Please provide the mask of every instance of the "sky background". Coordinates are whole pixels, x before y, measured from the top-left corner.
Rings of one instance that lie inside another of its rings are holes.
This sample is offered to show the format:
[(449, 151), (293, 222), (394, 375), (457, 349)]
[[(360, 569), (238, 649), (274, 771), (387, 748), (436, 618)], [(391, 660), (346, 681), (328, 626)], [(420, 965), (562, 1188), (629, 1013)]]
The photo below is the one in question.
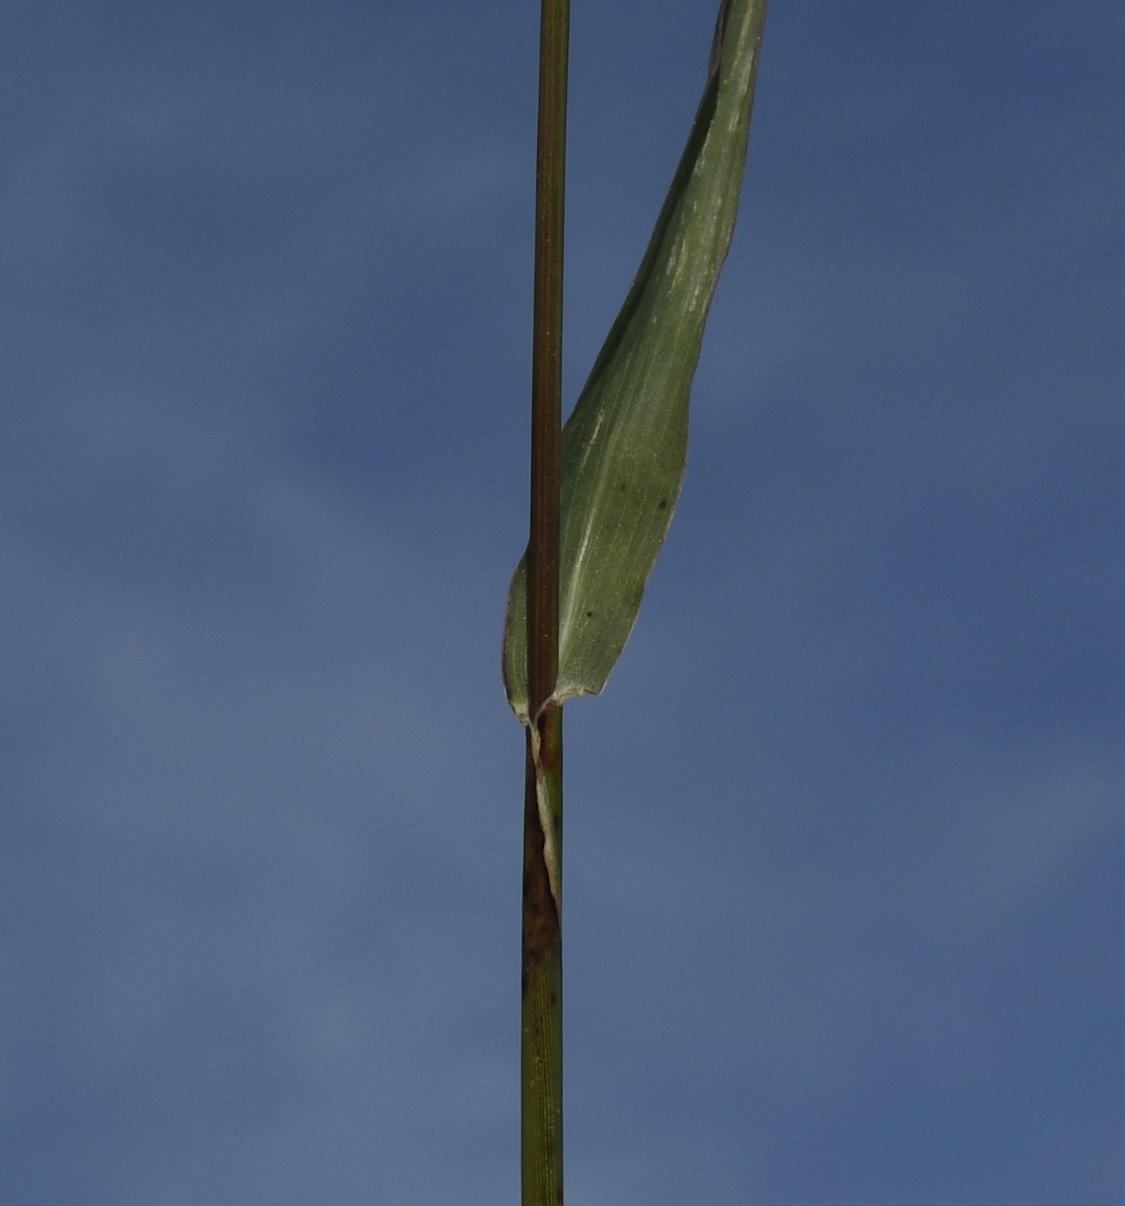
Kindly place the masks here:
[[(490, 1205), (517, 1201), (519, 921), (523, 745), (499, 684), (499, 644), (506, 584), (525, 539), (536, 4), (510, 1), (147, 5), (14, 0), (0, 23), (0, 1195), (17, 1206)], [(742, 210), (696, 380), (686, 489), (632, 640), (603, 697), (567, 707), (567, 1179), (571, 1206), (1098, 1206), (1125, 1201), (1125, 401), (1125, 8), (1116, 0), (1055, 3), (772, 0)], [(632, 277), (696, 109), (716, 3), (618, 0), (573, 11), (566, 388), (572, 402)]]

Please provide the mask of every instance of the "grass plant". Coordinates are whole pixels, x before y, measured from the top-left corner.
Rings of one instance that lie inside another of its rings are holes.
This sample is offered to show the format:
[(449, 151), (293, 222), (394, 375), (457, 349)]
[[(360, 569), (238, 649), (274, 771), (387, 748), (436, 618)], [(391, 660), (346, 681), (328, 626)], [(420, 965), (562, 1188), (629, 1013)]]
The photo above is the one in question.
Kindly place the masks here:
[(569, 0), (542, 0), (537, 168), (532, 388), (530, 543), (509, 587), (502, 666), (509, 703), (525, 729), (521, 1051), (521, 1177), (523, 1206), (562, 1206), (563, 1193), (562, 923), (563, 705), (567, 699), (601, 692), (634, 626), (646, 583), (667, 533), (682, 485), (686, 459), (690, 391), (712, 296), (731, 241), (739, 201), (767, 0), (722, 0), (703, 95), (683, 154), (637, 274), (565, 428), (561, 429), (562, 329), (566, 121)]

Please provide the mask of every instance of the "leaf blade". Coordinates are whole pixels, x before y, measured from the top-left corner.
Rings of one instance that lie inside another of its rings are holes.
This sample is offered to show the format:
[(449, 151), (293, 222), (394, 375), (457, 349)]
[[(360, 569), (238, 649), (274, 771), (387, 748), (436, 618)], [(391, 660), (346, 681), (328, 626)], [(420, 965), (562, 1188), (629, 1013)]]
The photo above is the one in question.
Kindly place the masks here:
[[(707, 81), (689, 139), (635, 280), (562, 434), (562, 505), (559, 675), (549, 703), (601, 692), (635, 624), (646, 583), (664, 541), (681, 488), (686, 461), (689, 397), (709, 307), (732, 237), (741, 186), (767, 0), (724, 0), (720, 10)], [(518, 566), (509, 591), (502, 667), (510, 705), (524, 723), (529, 723), (527, 696), (526, 557)]]

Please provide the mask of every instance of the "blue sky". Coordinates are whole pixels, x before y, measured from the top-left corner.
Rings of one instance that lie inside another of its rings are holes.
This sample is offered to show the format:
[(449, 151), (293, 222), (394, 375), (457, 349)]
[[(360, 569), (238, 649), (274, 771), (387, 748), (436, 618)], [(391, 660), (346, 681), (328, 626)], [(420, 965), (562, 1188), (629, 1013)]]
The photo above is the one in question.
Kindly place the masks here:
[[(248, 1202), (487, 1206), (517, 1199), (518, 957), (522, 737), (504, 702), (497, 669), (504, 594), (525, 536), (535, 4), (17, 3), (0, 18), (0, 285), (4, 436), (0, 444), (0, 719), (4, 804), (0, 817), (0, 1156), (6, 1200), (39, 1206), (189, 1206)], [(571, 1206), (1040, 1206), (1125, 1200), (1125, 747), (1125, 409), (1123, 405), (1125, 9), (1112, 2), (930, 5), (772, 0), (742, 210), (696, 382), (686, 489), (633, 638), (603, 697), (567, 708), (567, 1178)], [(572, 400), (630, 281), (691, 121), (706, 62), (715, 5), (621, 0), (573, 12), (566, 379)]]

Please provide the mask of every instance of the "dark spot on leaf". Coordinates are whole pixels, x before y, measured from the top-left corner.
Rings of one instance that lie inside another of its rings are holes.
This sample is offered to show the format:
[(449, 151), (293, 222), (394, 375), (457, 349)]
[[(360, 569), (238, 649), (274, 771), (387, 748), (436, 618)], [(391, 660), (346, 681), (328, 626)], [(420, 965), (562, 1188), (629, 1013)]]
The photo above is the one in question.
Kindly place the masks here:
[(661, 499), (658, 504), (658, 509), (662, 510), (667, 508), (668, 503), (668, 499)]
[(586, 617), (588, 618), (592, 618), (594, 616), (594, 612), (592, 610), (588, 610), (586, 613)]

